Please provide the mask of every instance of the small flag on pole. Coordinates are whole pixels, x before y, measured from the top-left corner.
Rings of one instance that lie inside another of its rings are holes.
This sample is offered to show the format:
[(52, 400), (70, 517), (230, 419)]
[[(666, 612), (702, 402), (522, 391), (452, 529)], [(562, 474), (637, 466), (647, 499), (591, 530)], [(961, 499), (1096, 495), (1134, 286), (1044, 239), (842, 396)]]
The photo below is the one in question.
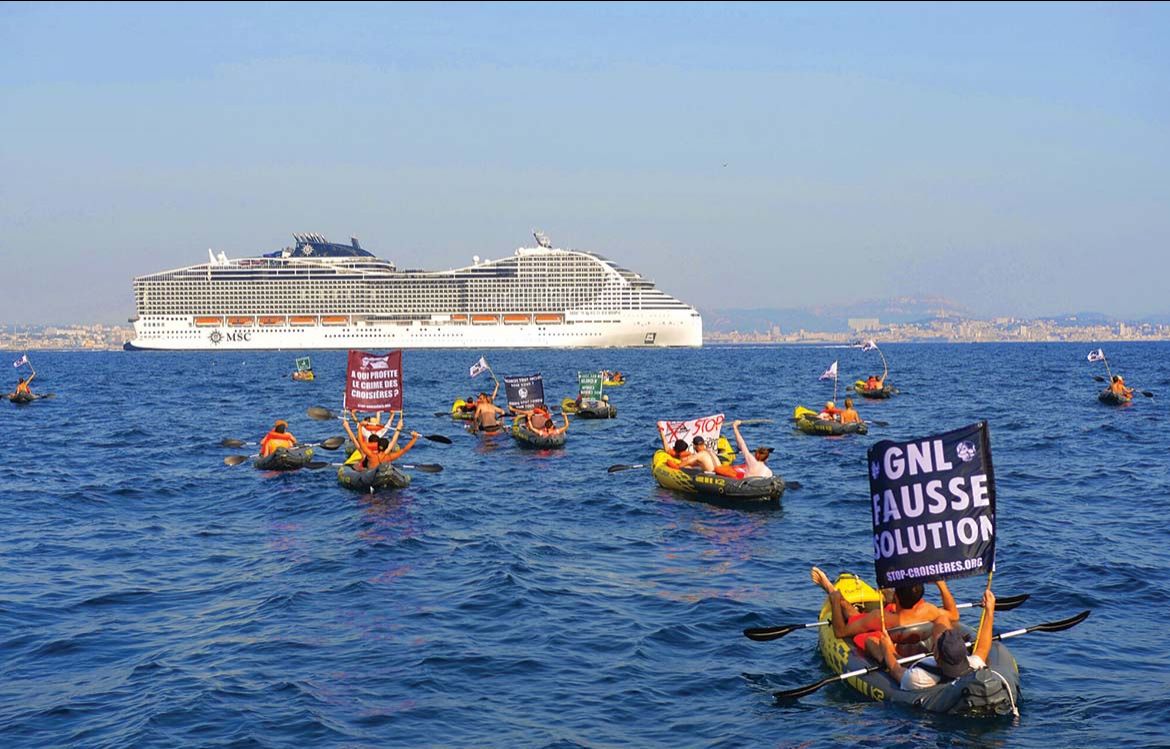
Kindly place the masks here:
[(478, 362), (471, 366), (470, 371), (470, 377), (476, 377), (481, 373), (490, 369), (484, 357), (481, 357)]
[(1087, 358), (1089, 362), (1103, 361), (1105, 358), (1105, 356), (1102, 349), (1098, 349), (1089, 353)]
[(838, 373), (838, 362), (834, 361), (832, 365), (820, 376), (819, 380), (832, 379), (837, 379)]
[(877, 350), (877, 345), (874, 340), (867, 340), (861, 344), (861, 351)]
[(18, 368), (21, 366), (29, 363), (29, 361), (26, 354), (19, 359), (13, 363), (14, 368)]

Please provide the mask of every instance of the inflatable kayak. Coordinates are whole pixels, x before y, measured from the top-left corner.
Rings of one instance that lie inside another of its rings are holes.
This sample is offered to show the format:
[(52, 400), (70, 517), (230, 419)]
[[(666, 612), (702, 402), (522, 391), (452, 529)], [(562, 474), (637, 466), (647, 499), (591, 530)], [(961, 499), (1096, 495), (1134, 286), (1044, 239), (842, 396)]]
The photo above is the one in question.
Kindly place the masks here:
[(796, 421), (796, 427), (806, 434), (826, 436), (831, 436), (849, 434), (865, 434), (869, 431), (865, 422), (858, 422), (846, 424), (831, 420), (818, 418), (818, 413), (799, 405), (794, 411), (793, 417)]
[(603, 387), (615, 387), (624, 385), (627, 381), (624, 378), (620, 380), (603, 380)]
[[(956, 680), (921, 690), (903, 690), (885, 668), (848, 679), (847, 683), (863, 695), (875, 701), (887, 701), (932, 712), (978, 717), (1010, 716), (1019, 699), (1019, 675), (1017, 665), (1009, 650), (999, 641), (993, 641), (986, 668), (973, 671)], [(859, 652), (848, 637), (844, 640), (835, 638), (832, 627), (820, 627), (819, 632), (819, 649), (827, 665), (837, 674), (868, 668), (878, 664)], [(847, 602), (864, 606), (866, 610), (875, 610), (879, 600), (878, 593), (866, 583), (847, 572), (837, 579), (836, 586)], [(976, 632), (965, 624), (957, 624), (958, 628), (969, 642), (974, 640)], [(829, 619), (831, 603), (827, 598), (820, 612), (822, 622)]]
[(291, 374), (292, 380), (305, 381), (314, 381), (315, 377), (314, 373), (310, 371), (298, 371)]
[(374, 490), (396, 488), (406, 488), (411, 482), (411, 477), (397, 468), (391, 463), (381, 465), (375, 468), (367, 470), (362, 470), (355, 464), (347, 464), (339, 468), (337, 473), (338, 483), (345, 488), (363, 492)]
[(1121, 396), (1115, 393), (1110, 389), (1106, 388), (1099, 393), (1098, 400), (1104, 404), (1118, 406), (1127, 404), (1132, 402), (1132, 395), (1129, 397)]
[(865, 381), (858, 380), (853, 385), (855, 392), (863, 397), (873, 399), (887, 399), (897, 392), (890, 384), (884, 384), (879, 388), (866, 388)]
[(32, 402), (38, 398), (38, 396), (25, 393), (14, 393), (6, 395), (10, 402), (19, 405), (24, 405)]
[(592, 401), (583, 403), (579, 408), (576, 400), (567, 398), (562, 401), (561, 407), (563, 412), (580, 416), (585, 419), (604, 419), (615, 418), (617, 414), (617, 408), (607, 402)]
[(254, 465), (257, 469), (264, 470), (282, 471), (295, 470), (303, 467), (312, 460), (313, 450), (312, 446), (298, 446), (291, 448), (277, 448), (270, 456), (255, 458)]
[(666, 489), (699, 496), (709, 501), (755, 502), (761, 504), (777, 504), (785, 489), (785, 483), (781, 477), (736, 479), (715, 474), (706, 473), (698, 469), (688, 468), (672, 468), (666, 463), (671, 459), (669, 454), (662, 450), (654, 452), (651, 465), (652, 474), (659, 485)]
[[(475, 412), (475, 408), (473, 403), (469, 403), (463, 399), (456, 399), (452, 405), (450, 413), (452, 418), (458, 420), (471, 420)], [(472, 406), (468, 409), (464, 407)]]
[(542, 435), (534, 432), (528, 428), (523, 418), (516, 418), (513, 423), (511, 433), (521, 447), (525, 447), (537, 449), (556, 449), (564, 447), (566, 440), (565, 432), (552, 435)]

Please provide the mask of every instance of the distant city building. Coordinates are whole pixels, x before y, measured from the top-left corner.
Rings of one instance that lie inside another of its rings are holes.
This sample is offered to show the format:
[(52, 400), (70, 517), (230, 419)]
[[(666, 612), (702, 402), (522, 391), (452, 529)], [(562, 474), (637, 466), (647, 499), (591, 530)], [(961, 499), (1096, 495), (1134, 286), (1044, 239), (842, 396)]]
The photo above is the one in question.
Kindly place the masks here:
[(879, 329), (881, 326), (878, 318), (849, 318), (847, 322), (850, 329), (857, 332)]

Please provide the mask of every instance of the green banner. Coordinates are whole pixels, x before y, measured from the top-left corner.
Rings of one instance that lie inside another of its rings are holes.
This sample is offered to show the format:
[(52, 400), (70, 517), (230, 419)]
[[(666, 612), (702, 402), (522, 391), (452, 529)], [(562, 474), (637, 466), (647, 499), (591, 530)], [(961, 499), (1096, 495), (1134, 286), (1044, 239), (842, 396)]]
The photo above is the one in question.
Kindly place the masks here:
[(602, 396), (603, 380), (603, 376), (601, 372), (578, 372), (579, 392), (583, 400), (600, 400)]
[(297, 371), (307, 371), (311, 369), (310, 357), (305, 357), (303, 358), (297, 358), (296, 361)]

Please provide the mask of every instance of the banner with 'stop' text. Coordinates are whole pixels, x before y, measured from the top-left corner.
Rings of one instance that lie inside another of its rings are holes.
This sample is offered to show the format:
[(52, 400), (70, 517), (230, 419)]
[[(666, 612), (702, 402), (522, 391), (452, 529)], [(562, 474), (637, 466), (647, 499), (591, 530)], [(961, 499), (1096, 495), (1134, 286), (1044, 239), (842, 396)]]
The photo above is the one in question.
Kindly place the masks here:
[(987, 422), (982, 422), (949, 432), (906, 442), (881, 441), (868, 450), (874, 554), (878, 585), (886, 588), (992, 572), (995, 556), (995, 491)]
[(703, 436), (705, 444), (714, 449), (721, 432), (721, 427), (725, 419), (724, 413), (710, 416), (686, 421), (658, 421), (657, 425), (661, 433), (665, 434), (668, 445), (672, 446), (677, 439), (684, 439), (690, 446), (695, 436)]
[(403, 353), (399, 350), (380, 355), (351, 350), (348, 355), (347, 366), (347, 385), (343, 406), (348, 410), (363, 412), (397, 411), (402, 409), (403, 396), (401, 363)]

